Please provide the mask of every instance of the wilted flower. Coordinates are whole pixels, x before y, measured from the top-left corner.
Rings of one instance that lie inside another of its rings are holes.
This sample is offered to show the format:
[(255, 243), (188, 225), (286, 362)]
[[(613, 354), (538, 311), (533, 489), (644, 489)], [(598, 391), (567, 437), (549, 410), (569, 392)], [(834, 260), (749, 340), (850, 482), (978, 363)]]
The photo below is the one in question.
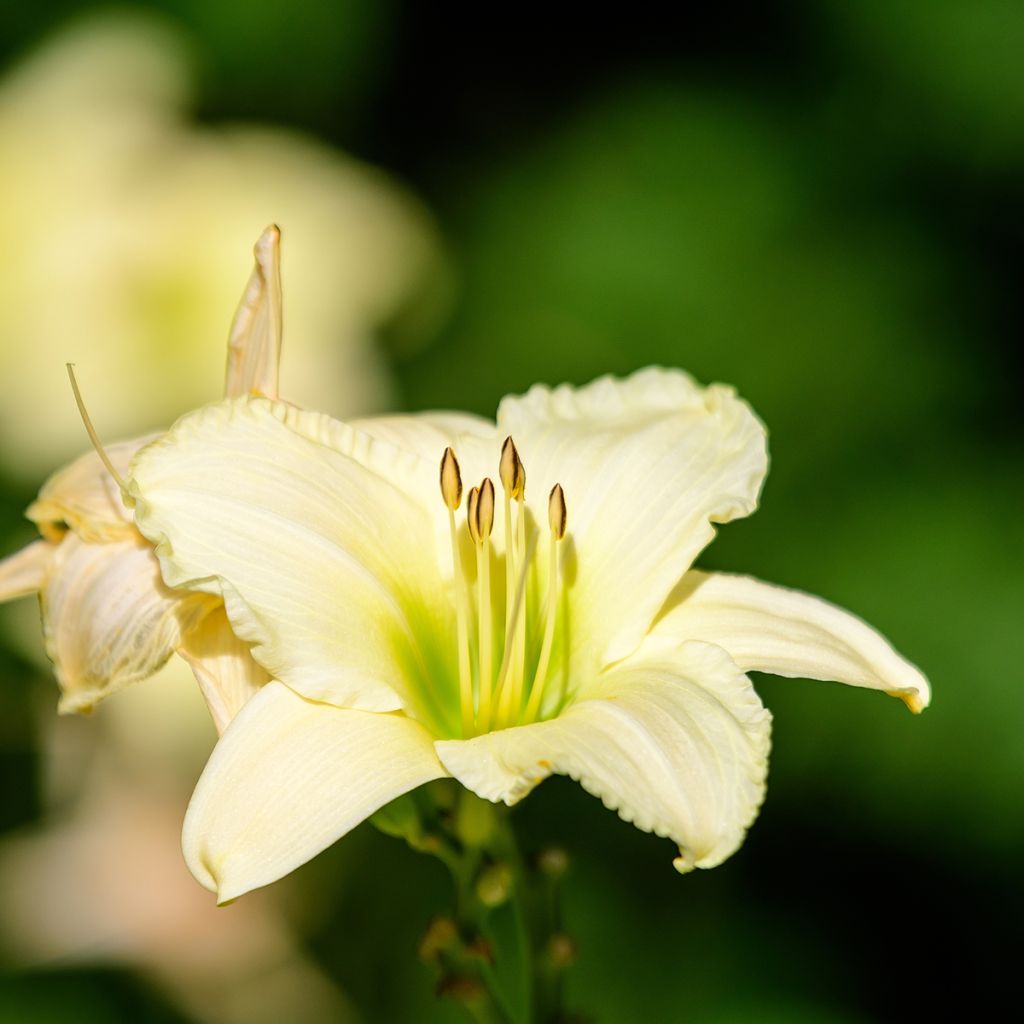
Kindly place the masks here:
[[(136, 528), (120, 487), (132, 457), (154, 437), (148, 436), (86, 454), (51, 477), (27, 512), (44, 538), (0, 563), (0, 601), (39, 592), (45, 646), (61, 688), (61, 712), (88, 711), (109, 693), (154, 674), (176, 650), (192, 667), (219, 731), (267, 678), (231, 631), (217, 598), (172, 591), (163, 583), (153, 549)], [(229, 396), (256, 394), (277, 398), (282, 322), (278, 228), (269, 227), (255, 247), (256, 265), (229, 334), (226, 392)]]
[[(192, 872), (224, 901), (291, 871), (391, 799), (429, 780), (450, 775), (485, 799), (513, 804), (551, 773), (568, 774), (635, 825), (676, 841), (678, 870), (717, 865), (738, 847), (763, 798), (771, 720), (746, 676), (747, 669), (829, 679), (890, 692), (918, 711), (930, 699), (926, 679), (862, 621), (816, 598), (735, 575), (695, 572), (690, 565), (720, 524), (753, 512), (767, 466), (764, 428), (728, 387), (701, 388), (679, 370), (647, 369), (621, 381), (605, 377), (581, 389), (540, 387), (501, 402), (496, 423), (445, 413), (343, 423), (270, 401), (242, 397), (189, 415), (136, 458), (129, 482), (139, 528), (155, 545), (168, 585), (222, 599), (233, 629), (272, 678), (232, 722), (210, 759), (187, 814), (183, 846)], [(480, 483), (467, 492), (463, 516), (463, 479)]]

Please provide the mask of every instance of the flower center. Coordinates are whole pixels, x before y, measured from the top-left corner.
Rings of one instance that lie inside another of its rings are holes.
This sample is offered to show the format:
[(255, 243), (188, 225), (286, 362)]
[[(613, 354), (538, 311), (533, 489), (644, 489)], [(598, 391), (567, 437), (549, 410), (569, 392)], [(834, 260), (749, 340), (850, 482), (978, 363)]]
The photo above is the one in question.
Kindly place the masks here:
[[(528, 547), (525, 496), (526, 472), (511, 436), (504, 441), (498, 470), (504, 493), (504, 625), (492, 605), (491, 571), (492, 535), (495, 516), (495, 489), (489, 477), (468, 492), (465, 515), (476, 558), (476, 586), (463, 569), (456, 519), (463, 491), (459, 465), (452, 448), (446, 448), (440, 464), (440, 490), (449, 514), (451, 544), (454, 569), (461, 725), (463, 737), (534, 721), (541, 715), (550, 668), (560, 596), (559, 546), (566, 533), (567, 513), (562, 485), (553, 486), (548, 500), (549, 562), (546, 591), (540, 618), (528, 616), (528, 575), (535, 545)], [(529, 643), (527, 624), (536, 621), (541, 644)], [(470, 626), (476, 613), (476, 647), (474, 652)], [(496, 641), (500, 641), (500, 659), (495, 659)]]

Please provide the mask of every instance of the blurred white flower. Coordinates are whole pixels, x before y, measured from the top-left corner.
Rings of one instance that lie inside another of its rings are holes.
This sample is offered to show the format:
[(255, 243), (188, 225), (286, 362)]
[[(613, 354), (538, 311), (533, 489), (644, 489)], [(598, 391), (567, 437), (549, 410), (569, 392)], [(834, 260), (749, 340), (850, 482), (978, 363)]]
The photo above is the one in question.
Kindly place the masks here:
[(388, 400), (388, 382), (371, 344), (375, 329), (411, 304), (436, 294), (441, 264), (434, 226), (422, 207), (381, 173), (297, 133), (266, 127), (195, 127), (185, 117), (190, 75), (181, 39), (161, 21), (113, 14), (69, 29), (9, 72), (0, 84), (0, 194), (4, 194), (5, 245), (0, 253), (0, 465), (22, 476), (48, 470), (82, 450), (82, 432), (63, 377), (63, 363), (75, 361), (105, 437), (130, 436), (165, 426), (183, 410), (217, 397), (226, 313), (235, 304), (242, 259), (256, 231), (272, 219), (285, 227), (288, 361), (285, 392), (304, 404), (348, 415), (374, 410)]

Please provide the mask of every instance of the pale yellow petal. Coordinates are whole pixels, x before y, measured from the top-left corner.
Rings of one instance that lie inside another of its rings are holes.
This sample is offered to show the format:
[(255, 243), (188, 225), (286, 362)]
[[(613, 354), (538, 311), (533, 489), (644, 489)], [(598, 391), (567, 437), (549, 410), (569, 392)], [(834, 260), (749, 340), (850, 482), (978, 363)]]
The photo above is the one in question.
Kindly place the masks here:
[(227, 726), (245, 704), (271, 677), (252, 657), (249, 644), (237, 638), (231, 628), (223, 607), (211, 611), (184, 639), (176, 651), (191, 667), (202, 692), (219, 734), (223, 733)]
[(276, 880), (310, 859), (392, 799), (445, 773), (434, 752), (428, 732), (403, 714), (381, 714), (343, 709), (306, 700), (273, 680), (248, 702), (219, 741), (196, 788), (185, 819), (183, 845), (187, 864), (197, 879), (223, 902)]
[(280, 259), (280, 230), (275, 224), (265, 229), (254, 247), (255, 266), (232, 324), (229, 336), (227, 372), (225, 393), (229, 396), (257, 393), (276, 400), (279, 390), (279, 367), (282, 338), (282, 305)]
[(687, 643), (649, 655), (644, 651), (609, 670), (587, 696), (551, 720), (492, 733), (464, 741), (442, 741), (435, 744), (441, 761), (453, 776), (483, 798), (514, 804), (551, 773), (568, 775), (638, 828), (671, 838), (681, 850), (675, 863), (679, 871), (716, 866), (738, 848), (763, 799), (770, 739), (770, 718), (748, 680), (722, 649), (703, 643)]
[(0, 561), (0, 602), (11, 600), (38, 592), (42, 587), (49, 564), (56, 549), (54, 544), (44, 540), (40, 540), (32, 543), (14, 554)]
[[(445, 449), (451, 446), (459, 462), (462, 478), (467, 488), (487, 477), (498, 480), (498, 464), (502, 440), (493, 422), (471, 414), (448, 411), (432, 411), (413, 414), (371, 417), (352, 421), (351, 427), (359, 436), (372, 438), (375, 443), (367, 449), (337, 437), (333, 443), (366, 463), (370, 468), (385, 475), (412, 497), (421, 503), (433, 524), (436, 545), (440, 555), (440, 571), (447, 579), (452, 573), (447, 506), (437, 498), (438, 471)], [(492, 534), (491, 543), (497, 555), (504, 553), (504, 533), (499, 529)], [(418, 457), (413, 464), (387, 456), (387, 452), (410, 452)], [(472, 550), (467, 548), (466, 561), (472, 560)]]
[(571, 619), (568, 625), (578, 675), (590, 675), (594, 659), (605, 665), (634, 651), (673, 587), (714, 534), (713, 525), (753, 512), (767, 467), (765, 430), (746, 404), (721, 384), (702, 389), (683, 372), (649, 367), (623, 380), (604, 377), (582, 388), (537, 386), (524, 396), (504, 398), (498, 412), (499, 433), (512, 435), (526, 467), (527, 502), (536, 524), (546, 524), (548, 493), (556, 482), (562, 485), (568, 510), (568, 536), (562, 547), (564, 578), (570, 587)]
[[(418, 638), (434, 637), (444, 645), (451, 611), (437, 599), (440, 584), (431, 526), (420, 507), (389, 481), (330, 445), (333, 427), (314, 428), (328, 418), (298, 413), (287, 405), (259, 399), (239, 399), (212, 406), (180, 421), (167, 436), (140, 454), (130, 486), (137, 499), (138, 527), (157, 547), (165, 578), (171, 585), (202, 590), (222, 597), (236, 635), (253, 644), (253, 656), (271, 675), (311, 698), (376, 711), (394, 710), (428, 691)], [(281, 422), (297, 418), (321, 439), (312, 440)], [(406, 463), (416, 456), (396, 453)]]
[(62, 691), (59, 707), (60, 712), (85, 712), (110, 693), (150, 675), (162, 666), (184, 636), (214, 603), (208, 596), (173, 593), (163, 584), (153, 549), (141, 539), (98, 544), (85, 543), (70, 533), (55, 550), (42, 591), (41, 604), (45, 645)]
[(680, 639), (700, 639), (723, 646), (741, 668), (791, 677), (830, 680), (883, 691), (902, 699), (912, 711), (919, 712), (930, 703), (930, 686), (918, 668), (899, 655), (883, 636), (859, 618), (819, 598), (745, 576), (691, 571), (682, 581), (652, 633), (672, 644)]
[[(118, 486), (94, 451), (89, 451), (51, 476), (43, 486), (37, 498), (29, 507), (26, 513), (47, 539), (59, 540), (68, 527), (86, 541), (95, 542), (124, 539), (135, 535), (131, 510), (125, 506)], [(112, 463), (122, 477), (126, 477), (131, 460), (139, 450), (159, 435), (154, 434), (142, 438), (106, 445), (105, 449)]]

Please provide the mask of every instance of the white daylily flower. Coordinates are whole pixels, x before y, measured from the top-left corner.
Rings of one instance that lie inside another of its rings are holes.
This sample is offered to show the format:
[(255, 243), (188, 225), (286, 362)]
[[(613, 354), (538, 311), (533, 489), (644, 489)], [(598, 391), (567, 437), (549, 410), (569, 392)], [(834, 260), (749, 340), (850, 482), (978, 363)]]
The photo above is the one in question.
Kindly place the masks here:
[[(111, 693), (154, 674), (176, 650), (192, 666), (219, 732), (267, 677), (232, 633), (215, 597), (173, 591), (164, 584), (153, 549), (136, 528), (115, 478), (123, 478), (134, 455), (157, 434), (105, 447), (109, 468), (95, 451), (86, 454), (50, 477), (27, 512), (43, 537), (0, 563), (0, 601), (39, 593), (45, 646), (61, 689), (60, 712), (86, 712)], [(267, 228), (254, 247), (255, 266), (229, 335), (226, 393), (231, 396), (255, 393), (276, 399), (281, 338), (280, 233), (274, 226)]]
[[(676, 841), (678, 870), (717, 865), (738, 847), (763, 798), (771, 722), (744, 670), (835, 679), (900, 695), (917, 711), (930, 699), (926, 679), (864, 623), (816, 598), (739, 577), (695, 572), (690, 565), (721, 523), (753, 512), (767, 466), (764, 427), (726, 387), (700, 388), (682, 372), (649, 368), (621, 381), (605, 378), (579, 389), (538, 387), (500, 403), (496, 424), (463, 415), (426, 415), (343, 423), (266, 400), (240, 399), (201, 409), (136, 457), (129, 482), (139, 528), (155, 545), (167, 584), (221, 598), (233, 629), (272, 677), (225, 731), (197, 787), (184, 826), (184, 848), (191, 871), (223, 901), (276, 879), (316, 854), (386, 802), (423, 782), (449, 774), (486, 799), (513, 804), (551, 773), (568, 774), (637, 826)], [(461, 514), (462, 478), (477, 481)], [(505, 493), (496, 503), (492, 475)]]

